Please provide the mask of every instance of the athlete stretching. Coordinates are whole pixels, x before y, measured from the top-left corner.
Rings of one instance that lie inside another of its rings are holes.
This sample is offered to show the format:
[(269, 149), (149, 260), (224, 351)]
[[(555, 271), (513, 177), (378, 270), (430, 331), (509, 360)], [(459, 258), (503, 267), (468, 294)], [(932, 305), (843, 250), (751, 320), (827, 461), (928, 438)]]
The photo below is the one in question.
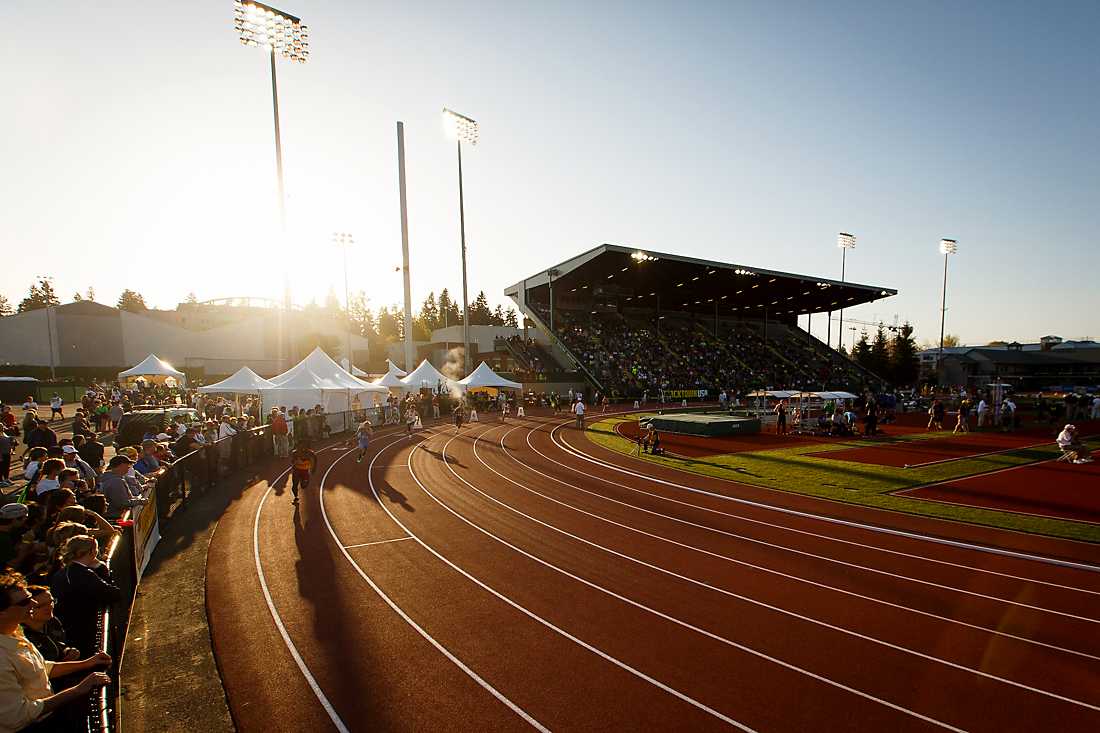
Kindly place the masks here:
[(291, 455), (292, 469), (292, 480), (293, 504), (299, 504), (299, 489), (308, 487), (312, 470), (317, 466), (317, 454), (310, 449), (308, 441), (303, 440), (295, 449)]

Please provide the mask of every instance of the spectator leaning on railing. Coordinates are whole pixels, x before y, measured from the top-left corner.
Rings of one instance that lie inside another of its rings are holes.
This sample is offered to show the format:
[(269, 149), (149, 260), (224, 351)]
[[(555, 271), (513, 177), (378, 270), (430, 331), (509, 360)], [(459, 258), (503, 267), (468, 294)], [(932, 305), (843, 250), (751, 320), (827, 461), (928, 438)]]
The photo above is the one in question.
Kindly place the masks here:
[(53, 662), (45, 660), (39, 651), (24, 635), (20, 624), (29, 622), (36, 604), (22, 576), (11, 571), (0, 575), (0, 680), (0, 733), (19, 731), (46, 731), (51, 729), (46, 717), (69, 705), (83, 701), (91, 691), (110, 682), (108, 675), (102, 672), (91, 672), (76, 685), (56, 693), (51, 688), (50, 679), (85, 672), (110, 665), (110, 656), (101, 652), (81, 661)]
[(108, 517), (117, 518), (127, 509), (140, 504), (144, 504), (145, 500), (139, 493), (133, 490), (131, 483), (127, 481), (126, 475), (131, 468), (132, 462), (127, 456), (120, 454), (113, 457), (110, 461), (107, 469), (100, 479), (100, 490), (107, 499), (108, 503)]
[(99, 549), (97, 541), (91, 536), (84, 534), (69, 538), (62, 547), (61, 554), (64, 567), (55, 573), (50, 582), (50, 587), (57, 601), (57, 614), (67, 632), (69, 643), (79, 649), (82, 654), (90, 654), (95, 650), (98, 616), (107, 606), (120, 598), (123, 592), (113, 583), (109, 568), (98, 557)]

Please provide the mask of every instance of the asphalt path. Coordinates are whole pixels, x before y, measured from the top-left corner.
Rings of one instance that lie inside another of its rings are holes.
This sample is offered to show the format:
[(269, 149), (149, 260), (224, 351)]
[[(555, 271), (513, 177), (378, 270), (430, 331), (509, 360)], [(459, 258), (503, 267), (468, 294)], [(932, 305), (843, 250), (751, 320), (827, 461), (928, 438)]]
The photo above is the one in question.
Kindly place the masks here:
[(214, 644), (234, 719), (241, 730), (711, 730), (1100, 730), (1100, 583), (1095, 546), (866, 509), (662, 468), (597, 447), (559, 418), (547, 416), (453, 428), (439, 425), (413, 435), (378, 436), (362, 464), (342, 446), (327, 450), (300, 507), (292, 506), (283, 466), (276, 466), (225, 513), (210, 545), (207, 593)]

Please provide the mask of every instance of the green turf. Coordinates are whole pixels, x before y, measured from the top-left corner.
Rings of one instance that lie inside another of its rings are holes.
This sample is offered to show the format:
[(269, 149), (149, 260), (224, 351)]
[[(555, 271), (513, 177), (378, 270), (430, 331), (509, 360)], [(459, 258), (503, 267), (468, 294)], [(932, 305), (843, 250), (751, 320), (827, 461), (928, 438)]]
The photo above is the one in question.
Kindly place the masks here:
[[(843, 442), (806, 444), (788, 448), (726, 454), (696, 458), (642, 455), (642, 459), (675, 468), (750, 484), (884, 509), (1091, 542), (1100, 542), (1100, 526), (1066, 520), (1050, 519), (994, 510), (960, 506), (894, 495), (899, 490), (1049, 459), (1059, 455), (1056, 447), (1025, 448), (995, 455), (956, 460), (924, 467), (904, 469), (811, 456), (805, 454), (879, 445), (883, 443), (851, 439)], [(637, 444), (615, 432), (615, 425), (632, 419), (615, 417), (596, 422), (589, 426), (588, 438), (595, 443), (624, 454), (632, 454)], [(943, 433), (925, 433), (898, 437), (890, 442), (905, 442), (945, 437)]]

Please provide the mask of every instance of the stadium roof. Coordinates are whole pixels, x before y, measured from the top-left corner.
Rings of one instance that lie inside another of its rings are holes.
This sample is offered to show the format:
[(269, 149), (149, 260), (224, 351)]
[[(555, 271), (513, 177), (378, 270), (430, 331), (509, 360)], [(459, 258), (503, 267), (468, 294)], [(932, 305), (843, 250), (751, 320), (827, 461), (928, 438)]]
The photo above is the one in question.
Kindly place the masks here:
[(616, 300), (624, 307), (656, 307), (659, 297), (661, 310), (713, 310), (716, 302), (721, 313), (760, 312), (766, 307), (770, 313), (777, 316), (824, 312), (870, 302), (897, 294), (895, 289), (770, 270), (741, 264), (719, 262), (610, 244), (603, 244), (525, 279), (506, 289), (505, 294), (517, 300), (532, 301), (548, 302), (548, 285), (552, 275), (557, 302), (564, 298)]

